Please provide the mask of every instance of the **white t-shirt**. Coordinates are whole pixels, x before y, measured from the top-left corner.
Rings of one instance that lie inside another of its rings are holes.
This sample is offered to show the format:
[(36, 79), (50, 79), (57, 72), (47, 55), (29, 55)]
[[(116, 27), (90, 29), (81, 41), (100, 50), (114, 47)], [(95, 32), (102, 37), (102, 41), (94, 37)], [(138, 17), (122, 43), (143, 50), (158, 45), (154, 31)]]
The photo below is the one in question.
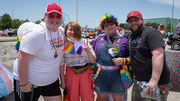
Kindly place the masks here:
[[(64, 64), (64, 57), (63, 59), (64, 52), (61, 50), (64, 49), (64, 30), (61, 26), (59, 29), (59, 39), (58, 36), (58, 31), (54, 32), (51, 32), (52, 38), (52, 40), (49, 31), (45, 25), (45, 24), (46, 23), (42, 22), (43, 27), (40, 25), (36, 28), (31, 29), (24, 34), (20, 43), (20, 50), (26, 53), (33, 55), (31, 59), (28, 62), (28, 82), (30, 82), (32, 84), (39, 86), (44, 86), (50, 84), (54, 82), (58, 79), (59, 75), (60, 68), (59, 67)], [(55, 49), (57, 49), (57, 47), (54, 49), (51, 44), (54, 43), (58, 42), (58, 40), (60, 44), (59, 47), (57, 51), (58, 53), (58, 57), (56, 58), (54, 58)], [(44, 30), (43, 28), (44, 26)], [(26, 34), (27, 33), (29, 34)]]
[[(88, 57), (87, 53), (83, 50), (81, 54), (82, 55), (76, 54), (75, 55), (71, 54), (65, 53), (65, 61), (66, 65), (70, 67), (77, 66), (83, 66), (87, 63), (90, 63)], [(95, 53), (91, 45), (88, 43), (89, 48), (90, 46), (90, 51), (96, 59)], [(84, 40), (86, 39), (81, 38), (79, 42), (77, 43), (84, 46)], [(66, 39), (65, 43), (65, 47), (68, 43), (68, 42)]]
[(17, 80), (19, 79), (18, 74), (18, 70), (17, 69), (18, 65), (17, 67), (18, 61), (18, 59), (14, 59), (16, 60), (13, 62), (13, 77), (16, 81)]
[(122, 38), (124, 34), (124, 29), (120, 30), (117, 31), (119, 31), (118, 33)]

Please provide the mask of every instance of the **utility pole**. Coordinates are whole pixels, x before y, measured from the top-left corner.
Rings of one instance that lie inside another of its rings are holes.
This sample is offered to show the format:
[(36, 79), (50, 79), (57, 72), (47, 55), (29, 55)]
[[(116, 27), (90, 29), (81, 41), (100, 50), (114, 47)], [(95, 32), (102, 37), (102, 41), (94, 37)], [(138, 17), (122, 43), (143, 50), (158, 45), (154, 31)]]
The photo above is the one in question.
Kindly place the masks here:
[(172, 33), (173, 25), (173, 19), (174, 7), (174, 0), (173, 1), (172, 12), (171, 25), (171, 31)]
[(78, 23), (78, 0), (76, 0), (76, 23)]
[(12, 10), (12, 21), (14, 19), (13, 12), (15, 10)]

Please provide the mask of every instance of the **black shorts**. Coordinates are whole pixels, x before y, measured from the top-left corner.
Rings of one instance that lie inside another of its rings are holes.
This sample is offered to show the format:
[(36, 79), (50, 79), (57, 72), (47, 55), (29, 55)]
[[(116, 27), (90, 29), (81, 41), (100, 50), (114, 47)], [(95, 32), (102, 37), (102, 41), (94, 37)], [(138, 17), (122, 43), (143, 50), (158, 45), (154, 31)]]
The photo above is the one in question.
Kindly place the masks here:
[(60, 79), (57, 80), (53, 83), (46, 86), (39, 86), (36, 88), (34, 88), (33, 94), (31, 93), (33, 92), (23, 92), (22, 95), (22, 99), (24, 99), (24, 101), (30, 101), (32, 95), (33, 95), (33, 100), (33, 101), (37, 101), (39, 99), (40, 95), (45, 96), (56, 96), (61, 95), (60, 87), (59, 80)]

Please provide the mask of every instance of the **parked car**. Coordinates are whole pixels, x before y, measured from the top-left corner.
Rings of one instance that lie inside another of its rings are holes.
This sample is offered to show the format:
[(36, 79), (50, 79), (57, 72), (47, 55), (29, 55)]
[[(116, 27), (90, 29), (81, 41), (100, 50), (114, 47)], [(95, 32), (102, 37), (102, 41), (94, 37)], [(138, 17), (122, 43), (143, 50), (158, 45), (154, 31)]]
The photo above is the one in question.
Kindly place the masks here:
[(16, 37), (17, 35), (17, 29), (15, 29), (13, 30), (8, 32), (7, 35), (11, 37), (13, 36)]
[(8, 36), (2, 31), (0, 31), (0, 36)]
[(174, 50), (179, 50), (180, 37), (180, 33), (176, 34), (172, 34), (168, 36), (168, 39), (167, 44), (170, 45), (171, 45), (171, 49)]

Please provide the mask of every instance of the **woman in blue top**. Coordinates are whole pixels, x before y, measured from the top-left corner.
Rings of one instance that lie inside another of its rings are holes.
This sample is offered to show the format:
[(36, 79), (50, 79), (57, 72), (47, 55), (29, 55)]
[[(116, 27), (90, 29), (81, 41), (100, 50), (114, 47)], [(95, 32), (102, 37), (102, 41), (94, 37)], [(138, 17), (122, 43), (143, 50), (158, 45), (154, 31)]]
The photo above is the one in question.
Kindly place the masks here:
[(105, 35), (97, 37), (93, 44), (93, 49), (95, 50), (96, 56), (96, 64), (94, 69), (95, 73), (95, 75), (92, 74), (91, 77), (92, 81), (94, 78), (95, 82), (95, 86), (94, 88), (97, 94), (97, 98), (96, 101), (104, 101), (107, 99), (108, 93), (111, 93), (112, 96), (114, 101), (123, 101), (125, 92), (125, 88), (124, 88), (121, 80), (120, 71), (121, 65), (124, 64), (123, 60), (129, 57), (128, 42), (129, 41), (125, 38), (120, 37), (116, 31), (118, 25), (117, 18), (112, 15), (107, 14), (109, 15), (104, 16), (100, 22), (100, 25), (103, 30), (105, 30)]

